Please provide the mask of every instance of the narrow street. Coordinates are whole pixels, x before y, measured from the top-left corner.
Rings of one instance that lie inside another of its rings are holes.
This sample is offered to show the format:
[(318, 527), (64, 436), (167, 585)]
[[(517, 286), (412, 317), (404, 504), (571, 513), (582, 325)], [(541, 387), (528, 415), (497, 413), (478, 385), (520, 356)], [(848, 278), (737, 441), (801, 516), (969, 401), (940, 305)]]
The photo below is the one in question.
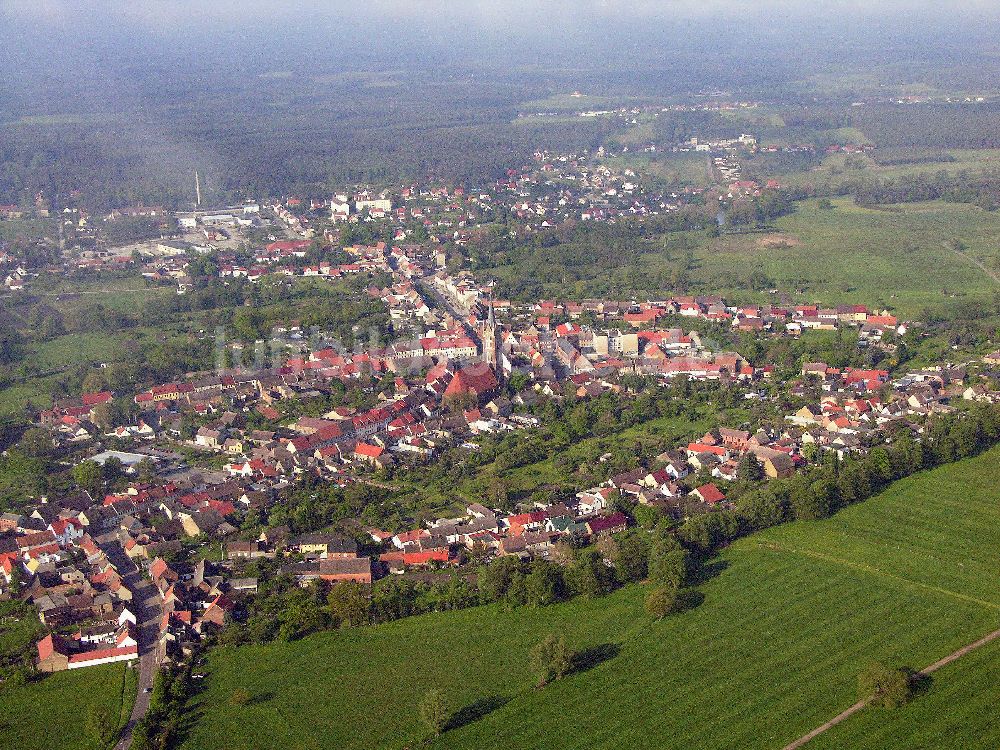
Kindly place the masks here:
[(456, 319), (463, 322), (463, 326), (476, 345), (479, 350), (481, 350), (481, 342), (476, 331), (464, 323), (468, 316), (470, 311), (456, 301), (451, 299), (430, 283), (422, 279), (418, 279), (418, 284), (422, 293), (432, 301), (449, 312)]
[(138, 636), (140, 658), (138, 664), (139, 673), (136, 700), (129, 721), (123, 729), (118, 742), (115, 746), (116, 750), (127, 750), (131, 746), (133, 727), (147, 714), (151, 696), (147, 689), (151, 689), (156, 671), (162, 660), (162, 655), (158, 647), (159, 622), (161, 617), (161, 599), (158, 591), (141, 573), (132, 561), (122, 563), (121, 569), (126, 570), (131, 566), (132, 570), (125, 577), (125, 583), (134, 593), (136, 597), (136, 617), (139, 625)]

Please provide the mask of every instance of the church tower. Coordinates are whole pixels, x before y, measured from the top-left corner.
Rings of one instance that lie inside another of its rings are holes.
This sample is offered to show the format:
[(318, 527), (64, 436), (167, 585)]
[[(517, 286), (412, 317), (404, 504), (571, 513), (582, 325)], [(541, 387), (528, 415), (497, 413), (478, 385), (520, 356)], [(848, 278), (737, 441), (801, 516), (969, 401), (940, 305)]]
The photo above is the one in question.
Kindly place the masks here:
[(483, 361), (492, 368), (495, 372), (499, 373), (498, 364), (498, 345), (496, 337), (497, 329), (494, 310), (493, 300), (491, 295), (487, 320), (483, 330), (482, 340), (483, 354)]

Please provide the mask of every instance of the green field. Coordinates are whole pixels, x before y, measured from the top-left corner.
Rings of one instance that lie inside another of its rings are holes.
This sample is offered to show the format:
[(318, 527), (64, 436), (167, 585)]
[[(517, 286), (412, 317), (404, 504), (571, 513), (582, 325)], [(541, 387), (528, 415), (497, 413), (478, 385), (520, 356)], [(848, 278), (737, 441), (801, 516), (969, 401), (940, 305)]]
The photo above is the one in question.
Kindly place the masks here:
[(518, 105), (520, 111), (526, 113), (563, 111), (568, 112), (574, 112), (598, 109), (602, 110), (622, 106), (621, 102), (605, 97), (584, 94), (579, 96), (574, 96), (572, 92), (551, 95), (547, 98), (524, 102)]
[[(153, 284), (137, 273), (124, 278), (71, 277), (59, 276), (41, 276), (29, 285), (30, 301), (43, 303), (58, 310), (65, 316), (70, 316), (87, 307), (98, 304), (124, 312), (134, 312), (148, 301), (173, 295), (175, 291), (173, 287)], [(12, 310), (18, 311), (15, 305)]]
[(1000, 167), (1000, 149), (939, 149), (925, 152), (950, 156), (951, 160), (932, 161), (897, 164), (880, 164), (874, 159), (866, 155), (854, 155), (850, 157), (843, 154), (833, 154), (825, 157), (818, 169), (782, 175), (782, 182), (792, 185), (836, 186), (848, 180), (855, 181), (860, 177), (884, 179), (890, 179), (919, 174), (935, 174), (942, 171), (952, 175), (965, 170), (972, 175)]
[(12, 219), (0, 221), (0, 241), (12, 241), (19, 237), (41, 237), (45, 236), (54, 237), (58, 236), (58, 225), (53, 218), (45, 219), (23, 218), (25, 219)]
[(708, 186), (712, 180), (709, 157), (705, 153), (690, 152), (664, 152), (657, 154), (631, 154), (605, 158), (603, 162), (613, 169), (631, 169), (643, 177), (648, 176), (662, 180), (669, 184), (680, 185)]
[[(963, 302), (990, 301), (1000, 285), (967, 258), (959, 257), (942, 244), (957, 238), (967, 247), (966, 254), (993, 269), (1000, 269), (1000, 259), (996, 239), (1000, 234), (1000, 216), (972, 206), (940, 202), (908, 204), (888, 210), (874, 210), (856, 206), (850, 199), (838, 199), (831, 210), (819, 209), (814, 201), (798, 203), (796, 212), (775, 222), (776, 229), (789, 240), (787, 247), (766, 247), (767, 236), (751, 234), (719, 237), (696, 251), (696, 268), (692, 274), (708, 288), (740, 298), (747, 296), (746, 281), (752, 272), (760, 272), (794, 302), (821, 301), (828, 304), (857, 303), (884, 305), (907, 317), (918, 318), (926, 309), (941, 313)], [(756, 296), (767, 299), (762, 291)]]
[(126, 708), (130, 710), (135, 697), (135, 679), (126, 676), (126, 667), (120, 663), (52, 674), (23, 687), (4, 691), (0, 700), (0, 747), (22, 750), (92, 750), (95, 746), (93, 739), (86, 734), (87, 719), (95, 706), (104, 706), (114, 720), (118, 720)]
[(118, 361), (122, 354), (121, 340), (137, 338), (124, 334), (110, 334), (102, 332), (92, 332), (66, 335), (39, 344), (33, 347), (33, 362), (43, 371), (66, 366), (74, 363), (111, 362)]
[(38, 408), (50, 408), (52, 404), (52, 389), (60, 372), (78, 366), (90, 366), (94, 363), (113, 363), (127, 360), (126, 344), (136, 345), (151, 338), (163, 336), (163, 331), (152, 328), (135, 328), (122, 333), (93, 332), (69, 334), (47, 341), (29, 345), (29, 354), (24, 363), (29, 372), (47, 373), (43, 376), (27, 376), (7, 388), (0, 389), (0, 415), (20, 413), (29, 402)]
[(929, 692), (903, 708), (891, 712), (875, 710), (865, 711), (814, 740), (808, 747), (812, 750), (854, 750), (872, 748), (883, 750), (962, 750), (1000, 747), (1000, 722), (995, 721), (997, 704), (1000, 700), (1000, 685), (995, 678), (1000, 665), (1000, 644), (994, 642), (934, 674)]
[(0, 390), (0, 415), (10, 415), (22, 412), (29, 403), (40, 410), (52, 407), (51, 387), (54, 383), (55, 377), (48, 378), (34, 378), (29, 381), (8, 387)]
[(34, 610), (29, 606), (23, 605), (19, 602), (6, 601), (0, 603), (0, 657), (16, 654), (22, 654), (29, 648), (33, 649), (34, 643), (41, 635), (43, 628)]
[[(182, 747), (194, 749), (335, 746), (339, 748), (403, 747), (421, 740), (416, 704), (431, 686), (444, 690), (460, 719), (434, 747), (505, 748), (777, 748), (828, 719), (854, 701), (857, 673), (870, 658), (921, 668), (995, 628), (1000, 622), (1000, 592), (994, 584), (1000, 556), (1000, 511), (993, 489), (1000, 480), (999, 448), (983, 456), (904, 480), (883, 494), (828, 521), (791, 525), (736, 542), (713, 565), (716, 575), (701, 586), (703, 604), (654, 625), (642, 611), (643, 586), (628, 587), (606, 598), (511, 612), (492, 607), (423, 616), (372, 628), (321, 634), (298, 643), (220, 650), (212, 655), (205, 691), (193, 700), (194, 722)], [(577, 649), (595, 649), (611, 657), (540, 691), (533, 688), (526, 654), (549, 631), (562, 632)], [(229, 705), (235, 688), (246, 688), (255, 698), (245, 707)], [(915, 713), (935, 697), (933, 690), (905, 711)]]

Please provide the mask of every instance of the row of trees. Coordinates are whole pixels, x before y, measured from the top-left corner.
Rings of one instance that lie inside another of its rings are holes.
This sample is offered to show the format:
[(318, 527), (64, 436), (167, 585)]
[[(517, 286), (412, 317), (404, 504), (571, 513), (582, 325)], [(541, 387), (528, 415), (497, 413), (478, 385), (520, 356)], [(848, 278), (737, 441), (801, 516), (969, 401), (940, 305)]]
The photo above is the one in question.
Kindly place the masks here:
[(932, 174), (924, 173), (899, 177), (893, 180), (863, 180), (850, 188), (858, 205), (869, 206), (936, 200), (975, 204), (989, 210), (1000, 208), (1000, 175), (995, 171), (988, 171), (978, 174), (971, 174), (965, 171), (954, 174), (942, 170)]
[(182, 727), (186, 701), (194, 692), (194, 683), (192, 678), (191, 665), (198, 653), (176, 666), (160, 668), (155, 675), (147, 714), (133, 727), (132, 750), (167, 750), (175, 745)]
[[(479, 567), (475, 577), (442, 574), (434, 583), (391, 577), (374, 584), (370, 593), (358, 583), (342, 582), (329, 585), (319, 582), (300, 588), (292, 577), (267, 570), (257, 571), (265, 576), (259, 593), (238, 612), (237, 622), (228, 625), (220, 637), (221, 642), (232, 645), (295, 640), (317, 631), (369, 625), (433, 611), (445, 611), (492, 603), (510, 607), (550, 605), (577, 596), (602, 596), (627, 583), (650, 580), (660, 592), (670, 592), (672, 602), (692, 578), (692, 558), (664, 523), (650, 530), (633, 529), (602, 539), (599, 544), (579, 549), (562, 542), (551, 560), (537, 559), (526, 561), (514, 556), (498, 557)], [(654, 616), (662, 616), (672, 611), (669, 607)]]
[(1000, 441), (1000, 408), (993, 405), (977, 405), (968, 411), (935, 417), (929, 421), (923, 435), (917, 440), (908, 428), (901, 428), (890, 435), (886, 444), (874, 448), (863, 458), (848, 457), (841, 462), (830, 452), (821, 465), (810, 467), (787, 479), (773, 480), (740, 496), (736, 501), (735, 510), (692, 517), (677, 529), (678, 538), (687, 549), (700, 554), (710, 554), (723, 545), (743, 535), (792, 520), (812, 520), (824, 518), (842, 508), (873, 496), (894, 481), (924, 470), (976, 455)]

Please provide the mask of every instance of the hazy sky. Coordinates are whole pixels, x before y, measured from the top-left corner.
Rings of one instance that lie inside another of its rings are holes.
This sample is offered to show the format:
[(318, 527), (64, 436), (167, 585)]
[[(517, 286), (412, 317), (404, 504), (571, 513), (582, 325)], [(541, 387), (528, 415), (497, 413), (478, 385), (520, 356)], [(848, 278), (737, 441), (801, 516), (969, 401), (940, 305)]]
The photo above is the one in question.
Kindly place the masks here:
[(797, 57), (840, 55), (897, 49), (918, 54), (939, 49), (981, 52), (997, 45), (991, 32), (1000, 16), (1000, 0), (575, 0), (330, 0), (326, 2), (259, 0), (0, 0), (0, 60), (17, 69), (73, 74), (186, 61), (193, 68), (227, 62), (235, 66), (322, 67), (441, 63), (486, 67), (518, 64), (565, 65), (655, 63), (658, 57), (680, 52), (735, 65), (734, 54), (779, 61)]
[[(981, 56), (994, 50), (1000, 0), (350, 0), (204, 0), (0, 0), (0, 119), (68, 112), (102, 116), (110, 111), (121, 145), (163, 183), (175, 172), (186, 186), (194, 167), (204, 175), (225, 173), (230, 154), (204, 134), (229, 128), (233, 111), (245, 120), (254, 106), (264, 119), (285, 112), (283, 100), (317, 102), (318, 119), (328, 110), (349, 116), (350, 108), (336, 108), (356, 94), (349, 84), (310, 83), (346, 71), (389, 70), (397, 80), (411, 75), (416, 86), (369, 90), (368, 100), (417, 107), (428, 80), (438, 96), (455, 96), (455, 109), (468, 113), (512, 106), (527, 94), (578, 89), (613, 94), (667, 94), (716, 86), (766, 94), (819, 73), (878, 70), (890, 79), (950, 70), (962, 86), (971, 73), (997, 67)], [(26, 139), (57, 132), (25, 128)], [(309, 106), (295, 110), (309, 125)], [(455, 79), (463, 86), (438, 86)]]
[(417, 17), (458, 18), (486, 23), (509, 23), (524, 19), (548, 18), (553, 20), (621, 17), (670, 19), (679, 17), (698, 18), (730, 14), (745, 16), (818, 15), (826, 17), (845, 15), (889, 16), (920, 14), (946, 18), (964, 15), (997, 15), (997, 3), (993, 0), (831, 0), (824, 2), (813, 0), (368, 0), (361, 2), (343, 0), (276, 2), (272, 0), (212, 0), (208, 2), (183, 0), (2, 0), (0, 8), (11, 17), (56, 23), (75, 23), (87, 18), (118, 19), (152, 28), (163, 25), (183, 26), (213, 18), (235, 24), (248, 22), (255, 18), (289, 18), (305, 13), (332, 16), (347, 16), (354, 20), (373, 17)]
[(997, 0), (769, 0), (351, 0), (276, 2), (272, 0), (210, 0), (202, 3), (189, 0), (0, 0), (0, 15), (13, 22), (52, 30), (103, 27), (128, 28), (146, 33), (167, 33), (196, 28), (208, 22), (235, 29), (268, 24), (323, 20), (330, 24), (367, 28), (417, 24), (425, 26), (526, 29), (542, 33), (564, 27), (638, 21), (658, 23), (728, 19), (782, 25), (793, 19), (797, 22), (820, 19), (825, 23), (862, 18), (909, 22), (916, 18), (956, 23), (1000, 15)]

